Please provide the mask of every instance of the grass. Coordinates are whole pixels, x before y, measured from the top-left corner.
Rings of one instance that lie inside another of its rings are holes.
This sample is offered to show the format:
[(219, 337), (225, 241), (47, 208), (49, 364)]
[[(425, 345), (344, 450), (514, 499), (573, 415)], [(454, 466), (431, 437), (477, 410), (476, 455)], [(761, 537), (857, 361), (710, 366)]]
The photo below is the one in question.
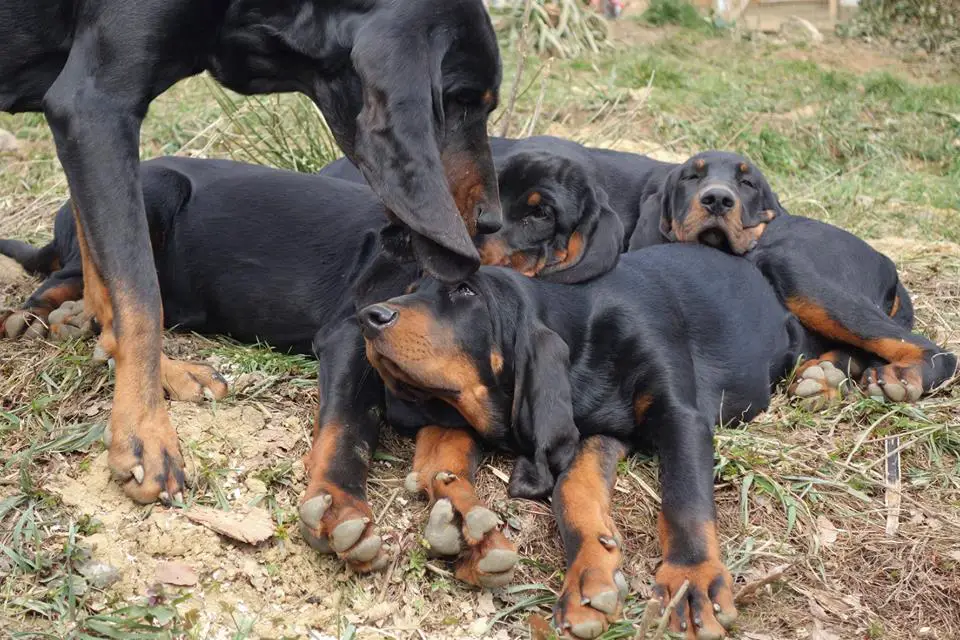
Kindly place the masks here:
[[(510, 460), (492, 456), (480, 470), (479, 490), (505, 518), (524, 558), (514, 585), (490, 600), (455, 583), (444, 566), (426, 557), (420, 542), (426, 504), (400, 492), (413, 446), (388, 431), (374, 457), (369, 499), (387, 537), (401, 552), (390, 576), (356, 577), (304, 548), (295, 519), (317, 390), (310, 360), (223, 339), (169, 335), (165, 346), (170, 355), (206, 359), (226, 374), (237, 393), (224, 401), (202, 408), (175, 403), (171, 406), (196, 478), (186, 502), (224, 507), (252, 503), (268, 508), (279, 528), (277, 538), (256, 549), (235, 545), (186, 523), (173, 510), (134, 507), (108, 482), (101, 438), (113, 385), (111, 371), (90, 359), (92, 344), (0, 343), (0, 636), (74, 638), (305, 637), (312, 628), (337, 638), (462, 636), (482, 616), (492, 638), (522, 637), (528, 615), (547, 615), (563, 577), (563, 559), (548, 504), (507, 499), (500, 475), (509, 472)], [(733, 148), (758, 162), (791, 211), (833, 222), (869, 238), (895, 259), (914, 297), (920, 331), (957, 349), (960, 342), (960, 246), (960, 190), (960, 84), (956, 73), (932, 60), (917, 63), (860, 43), (829, 41), (819, 49), (802, 49), (750, 34), (717, 31), (673, 2), (654, 3), (645, 21), (684, 26), (652, 29), (622, 20), (617, 37), (635, 45), (554, 61), (548, 70), (536, 56), (525, 56), (513, 122), (587, 142), (682, 157), (702, 148)], [(960, 503), (960, 393), (955, 386), (913, 407), (884, 405), (856, 396), (822, 413), (810, 413), (777, 397), (771, 409), (745, 428), (717, 431), (717, 503), (723, 553), (740, 586), (757, 583), (775, 567), (789, 565), (786, 574), (741, 606), (741, 630), (783, 639), (810, 635), (811, 615), (839, 637), (912, 638), (926, 625), (944, 637), (958, 637)], [(143, 128), (142, 155), (172, 153), (243, 159), (311, 171), (331, 159), (328, 133), (309, 104), (294, 95), (250, 100), (210, 89), (207, 79), (184, 81), (155, 103)], [(51, 233), (52, 214), (65, 194), (65, 184), (41, 116), (0, 117), (24, 144), (23, 154), (7, 158), (0, 174), (0, 235), (44, 241)], [(635, 456), (619, 466), (615, 504), (633, 593), (620, 623), (603, 638), (629, 638), (643, 613), (658, 552), (656, 526), (657, 461)], [(886, 488), (882, 470), (888, 438), (900, 438), (903, 491), (899, 532), (886, 536)], [(191, 564), (201, 578), (194, 588), (155, 587), (156, 563), (170, 559)], [(116, 565), (122, 576), (115, 585), (99, 588), (79, 570), (90, 558)], [(15, 304), (32, 289), (29, 278), (0, 278), (0, 303)], [(519, 67), (516, 53), (506, 47), (504, 97)], [(390, 611), (376, 609), (380, 601), (397, 605)]]

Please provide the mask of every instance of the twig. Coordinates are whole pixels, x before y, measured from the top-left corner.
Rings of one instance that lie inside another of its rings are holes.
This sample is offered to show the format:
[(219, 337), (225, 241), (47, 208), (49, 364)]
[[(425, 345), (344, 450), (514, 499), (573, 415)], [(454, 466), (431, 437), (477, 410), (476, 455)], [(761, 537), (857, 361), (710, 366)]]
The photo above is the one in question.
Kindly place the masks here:
[(431, 563), (428, 563), (424, 565), (426, 569), (442, 577), (447, 578), (453, 578), (454, 574)]
[(509, 130), (523, 75), (525, 66), (528, 42), (529, 22), (530, 13), (533, 5), (533, 0), (526, 0), (524, 8), (520, 37), (517, 48), (518, 59), (517, 70), (504, 116), (504, 121), (500, 133), (500, 137), (508, 137)]
[(758, 119), (760, 113), (755, 113), (752, 117), (748, 119), (746, 123), (724, 142), (719, 148), (722, 149), (726, 149), (730, 147), (734, 141)]
[(899, 529), (899, 520), (901, 501), (901, 468), (899, 450), (899, 436), (893, 435), (886, 439), (885, 444), (886, 455), (885, 492), (885, 503), (887, 511), (885, 532), (888, 537), (893, 537)]
[(660, 640), (663, 636), (669, 623), (672, 612), (681, 600), (687, 593), (689, 586), (689, 580), (685, 580), (669, 602), (666, 607), (664, 613), (659, 622), (652, 637), (652, 640)]
[(662, 501), (660, 496), (641, 478), (631, 470), (628, 470), (627, 473), (657, 504), (661, 504)]
[(387, 502), (384, 506), (380, 513), (375, 520), (375, 524), (379, 525), (394, 501), (401, 490), (401, 487), (396, 487), (389, 497)]
[(645, 639), (648, 632), (654, 621), (657, 617), (660, 604), (659, 600), (655, 598), (652, 598), (647, 601), (642, 619), (641, 618), (639, 629), (635, 637), (640, 640)]
[(553, 58), (549, 58), (545, 64), (541, 76), (541, 81), (539, 94), (535, 106), (534, 111), (521, 137), (528, 137), (533, 134), (536, 123), (540, 116), (543, 102), (547, 85), (547, 81), (550, 74)]
[(787, 570), (793, 566), (792, 564), (783, 564), (773, 569), (759, 579), (748, 583), (741, 588), (734, 598), (734, 603), (738, 605), (749, 601), (756, 592), (765, 586), (781, 579)]

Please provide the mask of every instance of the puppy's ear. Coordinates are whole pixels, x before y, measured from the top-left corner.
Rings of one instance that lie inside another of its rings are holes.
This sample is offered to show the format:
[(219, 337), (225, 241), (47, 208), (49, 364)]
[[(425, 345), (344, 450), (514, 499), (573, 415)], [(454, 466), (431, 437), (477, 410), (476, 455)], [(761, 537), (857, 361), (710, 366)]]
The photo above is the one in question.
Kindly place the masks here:
[(589, 281), (608, 272), (616, 265), (623, 247), (624, 229), (618, 214), (610, 208), (606, 192), (598, 187), (588, 186), (584, 191), (579, 214), (579, 221), (567, 240), (566, 254), (563, 259), (542, 269), (537, 275), (542, 279), (554, 282), (569, 284)]
[(761, 176), (759, 187), (762, 196), (757, 200), (757, 206), (751, 211), (743, 211), (743, 226), (746, 228), (754, 227), (760, 224), (768, 222), (778, 216), (787, 214), (786, 210), (782, 206), (776, 194), (772, 190), (765, 178)]
[(669, 242), (674, 242), (677, 240), (676, 235), (673, 230), (674, 220), (674, 210), (675, 193), (677, 189), (681, 167), (678, 166), (669, 172), (667, 176), (664, 180), (657, 195), (649, 200), (653, 207), (659, 198), (659, 232), (664, 241)]
[(519, 328), (514, 351), (515, 383), (512, 414), (512, 429), (523, 448), (534, 452), (532, 456), (518, 458), (509, 482), (508, 493), (513, 497), (537, 499), (547, 496), (553, 488), (557, 476), (571, 464), (580, 437), (573, 416), (572, 397), (568, 375), (569, 357), (567, 344), (555, 333), (537, 321)]

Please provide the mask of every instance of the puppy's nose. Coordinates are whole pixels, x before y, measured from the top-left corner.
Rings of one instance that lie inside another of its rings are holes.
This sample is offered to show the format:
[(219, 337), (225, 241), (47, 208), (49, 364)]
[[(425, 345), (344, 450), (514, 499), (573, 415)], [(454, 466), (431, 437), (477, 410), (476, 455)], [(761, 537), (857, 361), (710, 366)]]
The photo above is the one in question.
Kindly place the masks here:
[(398, 316), (398, 312), (382, 304), (375, 304), (363, 308), (359, 313), (360, 319), (364, 334), (371, 335), (377, 334), (396, 322)]
[(477, 232), (484, 235), (495, 233), (502, 228), (502, 215), (500, 207), (494, 205), (479, 203), (476, 207)]
[(715, 186), (707, 188), (700, 196), (700, 202), (704, 208), (711, 214), (717, 216), (724, 216), (728, 213), (735, 207), (737, 200), (736, 196), (729, 188), (722, 186)]

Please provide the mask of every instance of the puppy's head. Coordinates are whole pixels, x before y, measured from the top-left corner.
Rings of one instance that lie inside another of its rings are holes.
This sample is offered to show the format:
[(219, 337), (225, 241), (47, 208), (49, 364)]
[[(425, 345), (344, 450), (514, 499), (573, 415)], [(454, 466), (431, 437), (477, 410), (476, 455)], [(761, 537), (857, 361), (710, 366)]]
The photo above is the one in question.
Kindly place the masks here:
[(737, 255), (743, 255), (755, 247), (767, 224), (783, 210), (762, 173), (744, 157), (733, 153), (709, 151), (694, 156), (671, 172), (660, 189), (660, 231), (669, 241), (702, 243)]
[(394, 395), (412, 401), (441, 400), (453, 406), (482, 437), (498, 444), (517, 447), (523, 455), (516, 464), (509, 488), (513, 496), (543, 498), (552, 488), (556, 477), (571, 461), (578, 441), (568, 377), (568, 345), (538, 320), (520, 276), (504, 270), (482, 270), (466, 281), (452, 285), (425, 277), (405, 295), (365, 307), (358, 312), (368, 360)]
[(408, 294), (362, 308), (357, 314), (366, 344), (366, 356), (392, 393), (407, 400), (439, 399), (453, 405), (477, 431), (486, 435), (497, 428), (503, 408), (497, 406), (491, 392), (497, 385), (497, 376), (502, 372), (503, 360), (487, 305), (474, 278), (455, 284), (446, 284), (432, 278), (425, 278), (411, 288)]
[(615, 266), (622, 248), (624, 231), (619, 216), (609, 207), (606, 193), (596, 183), (590, 171), (577, 160), (544, 151), (521, 151), (508, 157), (497, 172), (503, 212), (503, 227), (498, 233), (482, 236), (478, 243), (483, 264), (509, 266), (528, 276), (559, 282), (572, 283), (587, 281), (605, 273)]

